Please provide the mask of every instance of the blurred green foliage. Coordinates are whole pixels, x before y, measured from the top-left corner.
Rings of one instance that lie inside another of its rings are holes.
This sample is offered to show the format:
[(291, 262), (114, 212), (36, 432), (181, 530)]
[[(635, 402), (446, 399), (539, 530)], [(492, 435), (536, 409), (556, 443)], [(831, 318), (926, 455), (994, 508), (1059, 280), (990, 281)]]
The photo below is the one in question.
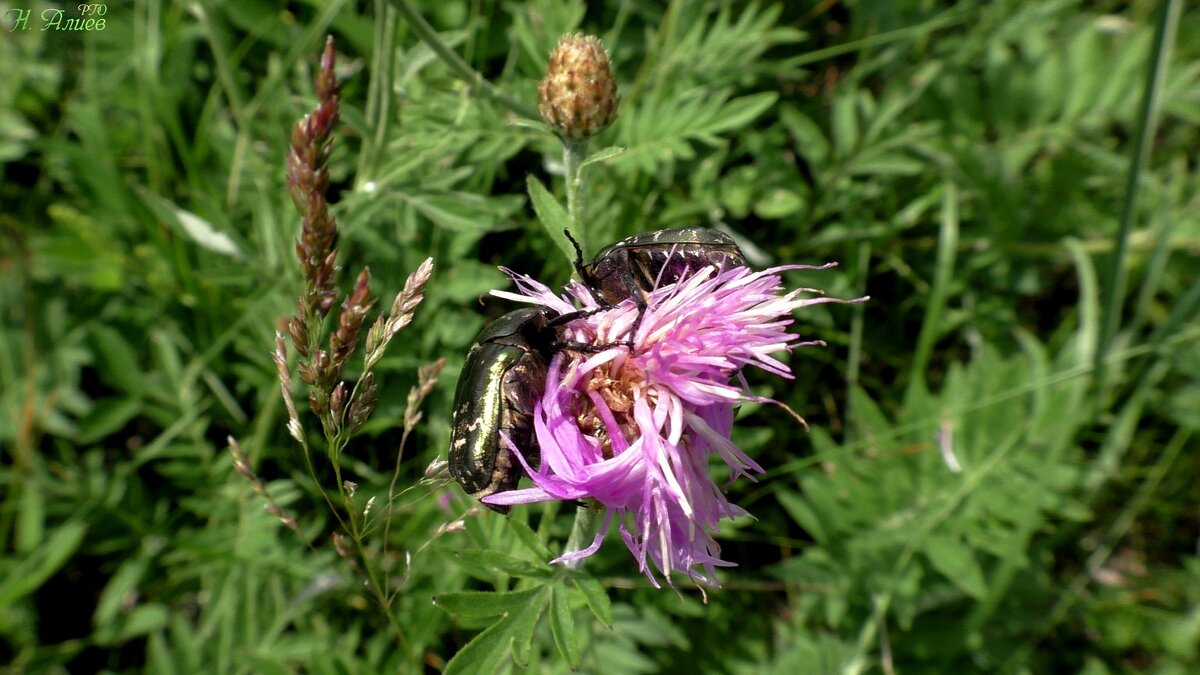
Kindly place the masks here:
[[(795, 382), (749, 381), (808, 417), (811, 434), (776, 409), (744, 406), (734, 438), (770, 471), (763, 481), (730, 485), (730, 497), (758, 517), (723, 529), (725, 589), (676, 595), (648, 587), (616, 537), (576, 575), (544, 565), (567, 537), (570, 507), (518, 508), (509, 521), (488, 512), (446, 529), (469, 504), (456, 486), (406, 492), (390, 531), (405, 646), (397, 646), (354, 572), (328, 545), (331, 522), (288, 437), (271, 352), (277, 320), (291, 313), (301, 284), (292, 249), (298, 222), (284, 183), (283, 157), (291, 125), (312, 107), (312, 71), (326, 32), (339, 40), (343, 124), (331, 163), (343, 267), (371, 266), (375, 291), (387, 301), (426, 255), (437, 262), (424, 304), (378, 368), (382, 386), (376, 417), (345, 459), (365, 499), (387, 487), (407, 393), (418, 366), (444, 356), (449, 365), (406, 452), (402, 482), (411, 485), (446, 447), (453, 380), (475, 332), (510, 307), (483, 294), (506, 284), (497, 264), (558, 284), (569, 279), (570, 264), (537, 220), (525, 187), (530, 176), (562, 195), (558, 142), (463, 83), (386, 3), (250, 2), (111, 4), (103, 31), (67, 32), (30, 29), (0, 39), (0, 447), (0, 659), (13, 672), (414, 672), (460, 655), (460, 669), (608, 672), (1193, 672), (1200, 667), (1200, 523), (1198, 482), (1200, 195), (1200, 11), (1171, 16), (1177, 39), (1147, 128), (1140, 114), (1160, 2), (1094, 2), (609, 2), (449, 0), (419, 7), (446, 43), (508, 95), (532, 106), (547, 52), (565, 31), (597, 32), (609, 46), (622, 90), (620, 119), (597, 140), (629, 151), (590, 168), (590, 249), (637, 231), (692, 224), (726, 228), (744, 238), (753, 263), (841, 261), (840, 271), (789, 279), (843, 297), (871, 294), (866, 306), (818, 306), (797, 319), (800, 331), (830, 343), (789, 356)], [(1133, 185), (1138, 189), (1118, 334), (1109, 346), (1100, 337), (1118, 222)], [(224, 442), (236, 435), (279, 503), (297, 518), (307, 542), (280, 526), (233, 467)], [(1133, 138), (1151, 128), (1148, 164), (1129, 176)], [(1094, 377), (1099, 349), (1109, 375)]]

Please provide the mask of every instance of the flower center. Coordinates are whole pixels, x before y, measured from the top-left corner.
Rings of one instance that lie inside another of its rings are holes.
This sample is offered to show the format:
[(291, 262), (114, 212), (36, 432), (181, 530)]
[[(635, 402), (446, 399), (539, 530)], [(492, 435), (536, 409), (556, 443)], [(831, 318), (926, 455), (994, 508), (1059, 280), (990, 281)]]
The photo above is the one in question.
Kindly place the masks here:
[(576, 398), (573, 412), (579, 429), (583, 434), (597, 441), (602, 455), (606, 460), (614, 456), (610, 425), (605, 423), (606, 418), (621, 433), (626, 445), (639, 434), (633, 414), (635, 397), (653, 396), (646, 380), (644, 371), (633, 363), (631, 359), (623, 357), (593, 369), (587, 376)]

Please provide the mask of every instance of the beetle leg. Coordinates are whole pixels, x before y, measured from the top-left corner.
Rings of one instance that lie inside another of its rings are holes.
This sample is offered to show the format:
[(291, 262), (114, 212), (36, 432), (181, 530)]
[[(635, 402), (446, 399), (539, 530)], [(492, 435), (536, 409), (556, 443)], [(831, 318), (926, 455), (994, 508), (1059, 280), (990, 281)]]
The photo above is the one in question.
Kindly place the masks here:
[(638, 313), (636, 318), (627, 335), (627, 337), (623, 344), (629, 347), (632, 352), (634, 344), (634, 339), (644, 318), (647, 308), (647, 300), (644, 293), (639, 292), (637, 296), (634, 298), (637, 305)]
[(630, 346), (626, 341), (603, 344), (592, 344), (573, 341), (555, 341), (551, 346), (557, 351), (569, 351), (593, 354), (603, 352), (615, 347), (628, 347)]
[[(645, 298), (640, 295), (635, 298), (638, 308), (638, 316), (626, 340), (597, 345), (567, 340), (556, 340), (552, 342), (552, 348), (556, 350), (564, 350), (585, 353), (599, 353), (618, 346), (624, 346), (632, 350), (633, 346), (633, 336), (641, 322), (645, 312), (646, 306)], [(612, 308), (613, 304), (599, 307), (562, 314), (547, 322), (547, 327), (552, 329), (578, 319), (584, 318)]]
[(555, 328), (571, 322), (575, 320), (588, 317), (611, 308), (611, 304), (586, 310), (579, 310), (559, 315), (547, 323), (547, 328)]

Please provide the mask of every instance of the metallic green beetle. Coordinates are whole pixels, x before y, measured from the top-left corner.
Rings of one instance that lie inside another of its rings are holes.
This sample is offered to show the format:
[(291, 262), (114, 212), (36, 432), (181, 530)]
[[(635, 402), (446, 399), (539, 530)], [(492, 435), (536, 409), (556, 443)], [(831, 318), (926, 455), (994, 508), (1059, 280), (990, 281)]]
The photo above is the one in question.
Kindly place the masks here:
[[(745, 256), (731, 236), (718, 230), (696, 226), (689, 226), (642, 233), (625, 238), (600, 250), (590, 263), (584, 265), (582, 249), (568, 231), (564, 231), (576, 249), (575, 267), (583, 283), (589, 287), (602, 305), (599, 309), (561, 316), (556, 322), (562, 322), (603, 309), (632, 298), (638, 306), (639, 314), (623, 344), (631, 348), (646, 309), (648, 296), (657, 286), (675, 283), (688, 273), (709, 265), (719, 272), (729, 267), (746, 266)], [(612, 345), (576, 347), (582, 351), (599, 351)]]
[(644, 309), (646, 295), (657, 286), (676, 282), (690, 270), (694, 271), (705, 266), (713, 266), (719, 271), (729, 267), (746, 265), (745, 257), (733, 238), (718, 230), (696, 226), (665, 229), (634, 235), (601, 249), (589, 264), (583, 265), (582, 252), (577, 245), (575, 266), (583, 282), (608, 304), (616, 304), (631, 297)]
[[(515, 489), (523, 471), (521, 465), (501, 437), (502, 432), (520, 450), (531, 466), (538, 466), (540, 455), (532, 423), (534, 404), (545, 388), (546, 369), (553, 335), (545, 309), (525, 308), (508, 313), (486, 327), (478, 336), (468, 355), (456, 388), (449, 459), (449, 472), (468, 494), (478, 499), (497, 493)], [(494, 511), (507, 514), (509, 507), (486, 505)]]

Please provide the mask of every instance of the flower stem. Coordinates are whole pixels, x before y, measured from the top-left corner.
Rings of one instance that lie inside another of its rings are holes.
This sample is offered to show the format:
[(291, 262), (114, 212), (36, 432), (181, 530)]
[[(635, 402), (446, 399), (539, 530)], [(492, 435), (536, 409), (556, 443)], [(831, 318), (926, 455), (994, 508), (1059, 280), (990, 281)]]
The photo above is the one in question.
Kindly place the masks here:
[[(582, 506), (576, 508), (574, 523), (565, 547), (565, 552), (573, 552), (581, 550), (590, 545), (595, 535), (597, 524), (597, 514), (591, 506)], [(578, 558), (566, 562), (565, 566), (571, 569), (579, 569), (586, 558)]]
[(581, 166), (588, 154), (588, 140), (575, 140), (563, 138), (563, 156), (565, 171), (568, 222), (572, 232), (579, 242), (585, 254), (589, 250), (586, 224), (584, 219), (585, 207), (581, 176)]

